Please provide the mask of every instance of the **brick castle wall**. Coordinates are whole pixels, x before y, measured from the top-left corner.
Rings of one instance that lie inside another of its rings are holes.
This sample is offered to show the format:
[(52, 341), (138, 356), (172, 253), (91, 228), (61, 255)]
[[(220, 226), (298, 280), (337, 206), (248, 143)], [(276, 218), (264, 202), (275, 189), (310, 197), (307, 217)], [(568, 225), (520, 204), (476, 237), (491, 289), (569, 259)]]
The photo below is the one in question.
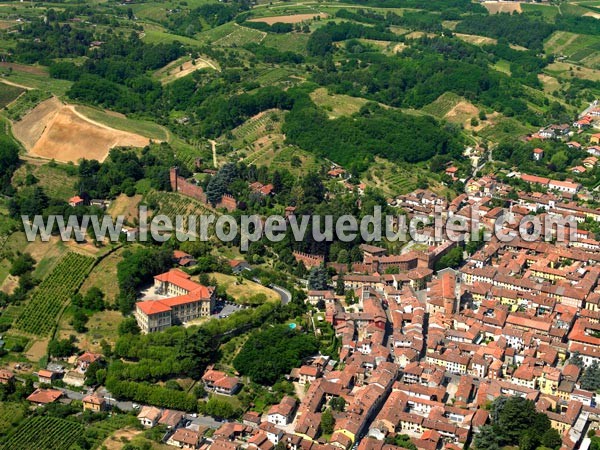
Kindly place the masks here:
[[(182, 177), (178, 175), (178, 169), (174, 167), (170, 169), (170, 182), (172, 191), (180, 193), (184, 195), (195, 199), (203, 203), (208, 205), (209, 203), (207, 199), (206, 194), (201, 187), (189, 182)], [(219, 203), (214, 207), (219, 208), (223, 208), (230, 212), (231, 212), (237, 209), (237, 202), (235, 198), (230, 195), (225, 194)]]

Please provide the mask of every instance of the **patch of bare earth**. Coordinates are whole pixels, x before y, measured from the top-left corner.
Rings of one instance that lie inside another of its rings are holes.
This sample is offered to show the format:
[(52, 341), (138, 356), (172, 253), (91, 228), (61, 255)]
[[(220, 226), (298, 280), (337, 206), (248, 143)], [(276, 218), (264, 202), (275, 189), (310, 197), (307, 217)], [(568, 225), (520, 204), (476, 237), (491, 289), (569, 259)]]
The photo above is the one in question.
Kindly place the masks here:
[(45, 129), (61, 108), (62, 104), (55, 96), (38, 105), (21, 120), (13, 124), (13, 135), (24, 145), (26, 149), (31, 149), (40, 138)]
[(105, 440), (101, 446), (101, 448), (105, 448), (108, 450), (120, 450), (125, 444), (138, 435), (142, 433), (142, 430), (138, 430), (130, 428), (126, 428), (121, 430), (117, 430), (114, 434), (110, 436)]
[(109, 212), (112, 217), (123, 216), (125, 217), (125, 221), (129, 223), (133, 223), (136, 218), (138, 218), (138, 205), (142, 199), (142, 195), (135, 195), (129, 198), (126, 194), (122, 194), (114, 200), (110, 205)]
[(510, 13), (515, 12), (521, 13), (522, 9), (520, 3), (514, 2), (484, 2), (483, 5), (488, 11), (490, 14), (503, 13)]
[(248, 20), (254, 22), (262, 22), (271, 25), (275, 23), (291, 23), (289, 24), (300, 23), (306, 21), (311, 20), (318, 16), (322, 19), (329, 18), (328, 14), (322, 13), (317, 14), (299, 14), (280, 16), (269, 17), (259, 18)]
[(43, 76), (47, 76), (49, 74), (45, 68), (14, 63), (6, 62), (0, 62), (0, 68), (10, 68), (14, 70), (35, 75)]
[(77, 111), (73, 105), (65, 105), (55, 98), (51, 98), (37, 106), (20, 121), (13, 125), (13, 131), (15, 135), (23, 144), (30, 155), (62, 162), (76, 162), (83, 158), (103, 161), (106, 157), (111, 148), (119, 146), (130, 147), (143, 147), (149, 143), (149, 139), (138, 134), (114, 129), (86, 117)]
[(203, 60), (197, 59), (194, 64), (192, 61), (188, 61), (176, 66), (171, 67), (165, 77), (160, 81), (164, 84), (171, 82), (190, 74), (197, 70), (204, 68), (210, 67), (214, 68), (214, 66)]
[(449, 121), (454, 121), (458, 120), (462, 122), (467, 117), (474, 116), (476, 117), (479, 113), (479, 109), (470, 103), (465, 101), (461, 101), (454, 106), (450, 111), (448, 111), (444, 117)]

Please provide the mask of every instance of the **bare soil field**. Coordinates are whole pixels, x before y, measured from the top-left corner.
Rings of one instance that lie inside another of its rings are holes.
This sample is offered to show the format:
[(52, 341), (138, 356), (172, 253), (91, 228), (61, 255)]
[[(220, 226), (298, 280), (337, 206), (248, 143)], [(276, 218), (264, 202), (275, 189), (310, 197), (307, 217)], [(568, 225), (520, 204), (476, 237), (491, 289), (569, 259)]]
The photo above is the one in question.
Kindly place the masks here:
[(393, 49), (393, 53), (399, 53), (403, 51), (408, 47), (406, 44), (402, 43), (399, 43), (395, 45)]
[(14, 21), (10, 21), (0, 20), (0, 29), (2, 30), (7, 29), (13, 26), (16, 26), (18, 23)]
[(138, 217), (138, 206), (142, 199), (142, 195), (136, 195), (129, 197), (124, 194), (120, 194), (111, 204), (108, 211), (113, 218), (119, 216), (124, 216), (126, 222), (133, 223)]
[(93, 159), (103, 161), (112, 147), (120, 146), (143, 147), (149, 143), (149, 139), (138, 134), (117, 130), (89, 119), (77, 111), (73, 105), (64, 105), (56, 98), (51, 98), (37, 106), (20, 121), (13, 125), (13, 131), (15, 135), (23, 144), (30, 155), (62, 162), (76, 162), (82, 158)]
[(44, 338), (46, 339), (36, 340), (31, 346), (24, 354), (30, 361), (34, 362), (38, 362), (41, 358), (47, 354), (47, 346), (49, 342), (49, 338)]
[(522, 10), (520, 3), (514, 2), (484, 2), (483, 5), (488, 11), (490, 14), (505, 13), (511, 13), (515, 11), (521, 14)]
[(451, 121), (458, 118), (462, 119), (465, 116), (477, 116), (479, 112), (478, 108), (474, 106), (474, 105), (470, 103), (465, 101), (461, 101), (455, 106), (447, 113), (446, 112), (445, 118)]
[(142, 433), (142, 430), (138, 430), (130, 428), (126, 428), (121, 430), (116, 431), (113, 435), (109, 436), (102, 444), (101, 448), (105, 448), (108, 450), (118, 450), (122, 448), (125, 444), (138, 435)]
[(464, 41), (476, 45), (492, 45), (497, 43), (497, 39), (476, 35), (457, 33), (455, 33), (455, 36)]
[(39, 140), (47, 125), (55, 116), (58, 111), (63, 105), (56, 96), (41, 103), (31, 111), (20, 121), (13, 124), (13, 134), (28, 150), (34, 147), (35, 143)]
[(597, 19), (600, 19), (600, 14), (598, 13), (590, 12), (588, 12), (584, 14), (584, 16), (593, 17)]
[(329, 18), (328, 14), (322, 13), (317, 14), (299, 14), (280, 16), (269, 17), (259, 18), (248, 20), (254, 22), (263, 22), (272, 25), (275, 23), (291, 23), (289, 24), (299, 23), (310, 20), (319, 15), (322, 19)]

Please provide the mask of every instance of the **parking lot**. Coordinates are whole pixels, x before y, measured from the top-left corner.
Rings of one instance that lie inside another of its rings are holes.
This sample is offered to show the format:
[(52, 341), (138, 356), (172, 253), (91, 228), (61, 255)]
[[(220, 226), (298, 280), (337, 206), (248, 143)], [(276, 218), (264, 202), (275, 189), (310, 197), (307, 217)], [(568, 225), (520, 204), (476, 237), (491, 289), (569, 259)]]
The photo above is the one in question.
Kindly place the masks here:
[(226, 302), (220, 299), (216, 301), (215, 311), (212, 317), (215, 318), (225, 318), (237, 311), (246, 308), (233, 302)]

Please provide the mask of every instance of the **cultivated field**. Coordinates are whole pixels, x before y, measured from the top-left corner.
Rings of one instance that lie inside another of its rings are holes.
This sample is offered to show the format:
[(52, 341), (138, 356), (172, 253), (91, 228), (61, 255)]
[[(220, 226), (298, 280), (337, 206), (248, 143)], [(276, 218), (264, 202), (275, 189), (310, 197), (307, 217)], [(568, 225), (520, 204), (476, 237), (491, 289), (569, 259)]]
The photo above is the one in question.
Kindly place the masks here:
[(148, 138), (134, 133), (117, 130), (95, 121), (91, 120), (82, 114), (72, 105), (64, 105), (57, 98), (53, 97), (37, 106), (20, 121), (13, 125), (13, 132), (15, 136), (25, 147), (30, 155), (47, 159), (52, 159), (62, 162), (76, 162), (83, 158), (92, 159), (103, 161), (111, 148), (118, 146), (142, 147), (150, 143)]
[(310, 95), (313, 102), (327, 111), (329, 118), (333, 119), (341, 116), (354, 114), (359, 111), (362, 106), (366, 104), (368, 100), (341, 94), (329, 94), (326, 88), (319, 88), (312, 92)]
[(505, 13), (509, 13), (516, 12), (521, 13), (522, 11), (520, 3), (514, 2), (484, 2), (483, 5), (488, 11), (490, 14)]
[(465, 34), (459, 33), (454, 33), (455, 36), (464, 41), (476, 45), (492, 45), (497, 43), (497, 40), (493, 38), (476, 35)]
[(4, 83), (0, 83), (0, 108), (3, 108), (8, 105), (19, 97), (19, 96), (26, 90), (20, 87), (11, 85)]
[(108, 211), (112, 217), (123, 216), (125, 217), (125, 221), (129, 223), (133, 223), (138, 217), (138, 206), (142, 199), (142, 195), (135, 195), (131, 197), (124, 194), (120, 194), (116, 199), (112, 201)]
[(28, 174), (32, 175), (38, 180), (38, 184), (44, 189), (44, 192), (53, 198), (67, 199), (76, 194), (76, 190), (74, 184), (72, 172), (69, 172), (67, 166), (44, 164), (39, 160), (32, 160), (20, 166), (18, 170), (14, 173), (13, 180), (14, 185), (20, 186), (25, 184), (25, 179)]
[(279, 16), (269, 17), (255, 18), (248, 21), (255, 22), (263, 22), (271, 25), (275, 23), (287, 23), (292, 24), (299, 23), (315, 19), (317, 17), (324, 19), (330, 17), (324, 13), (320, 13), (316, 14), (298, 14)]
[(36, 289), (15, 324), (16, 328), (27, 333), (43, 336), (48, 335), (55, 325), (60, 312), (68, 303), (72, 296), (81, 285), (90, 271), (94, 263), (94, 258), (76, 253), (70, 252), (65, 255), (52, 272)]
[(213, 42), (214, 45), (221, 46), (241, 46), (250, 43), (259, 43), (263, 41), (268, 33), (235, 24), (232, 31), (225, 36)]
[(428, 105), (424, 106), (422, 109), (425, 113), (441, 118), (443, 117), (456, 107), (460, 102), (464, 101), (464, 99), (458, 95), (452, 92), (446, 92), (439, 97), (434, 101)]
[(0, 449), (5, 450), (35, 450), (59, 448), (67, 449), (74, 443), (83, 431), (83, 426), (78, 423), (54, 417), (46, 416), (35, 416), (25, 422), (13, 433), (9, 439)]
[(461, 123), (469, 122), (471, 118), (477, 117), (479, 113), (479, 109), (468, 101), (463, 100), (458, 103), (449, 111), (443, 117), (450, 122)]
[(595, 81), (600, 81), (600, 70), (593, 69), (572, 64), (565, 62), (554, 62), (546, 67), (545, 72), (553, 76), (564, 78), (580, 78)]
[(163, 84), (166, 84), (188, 75), (197, 70), (205, 68), (211, 68), (215, 70), (219, 70), (216, 64), (207, 59), (199, 58), (192, 60), (188, 57), (184, 57), (179, 59), (156, 71), (154, 74)]
[(559, 56), (563, 56), (568, 60), (591, 68), (600, 67), (600, 37), (573, 33), (562, 31), (557, 31), (544, 43), (545, 52)]

